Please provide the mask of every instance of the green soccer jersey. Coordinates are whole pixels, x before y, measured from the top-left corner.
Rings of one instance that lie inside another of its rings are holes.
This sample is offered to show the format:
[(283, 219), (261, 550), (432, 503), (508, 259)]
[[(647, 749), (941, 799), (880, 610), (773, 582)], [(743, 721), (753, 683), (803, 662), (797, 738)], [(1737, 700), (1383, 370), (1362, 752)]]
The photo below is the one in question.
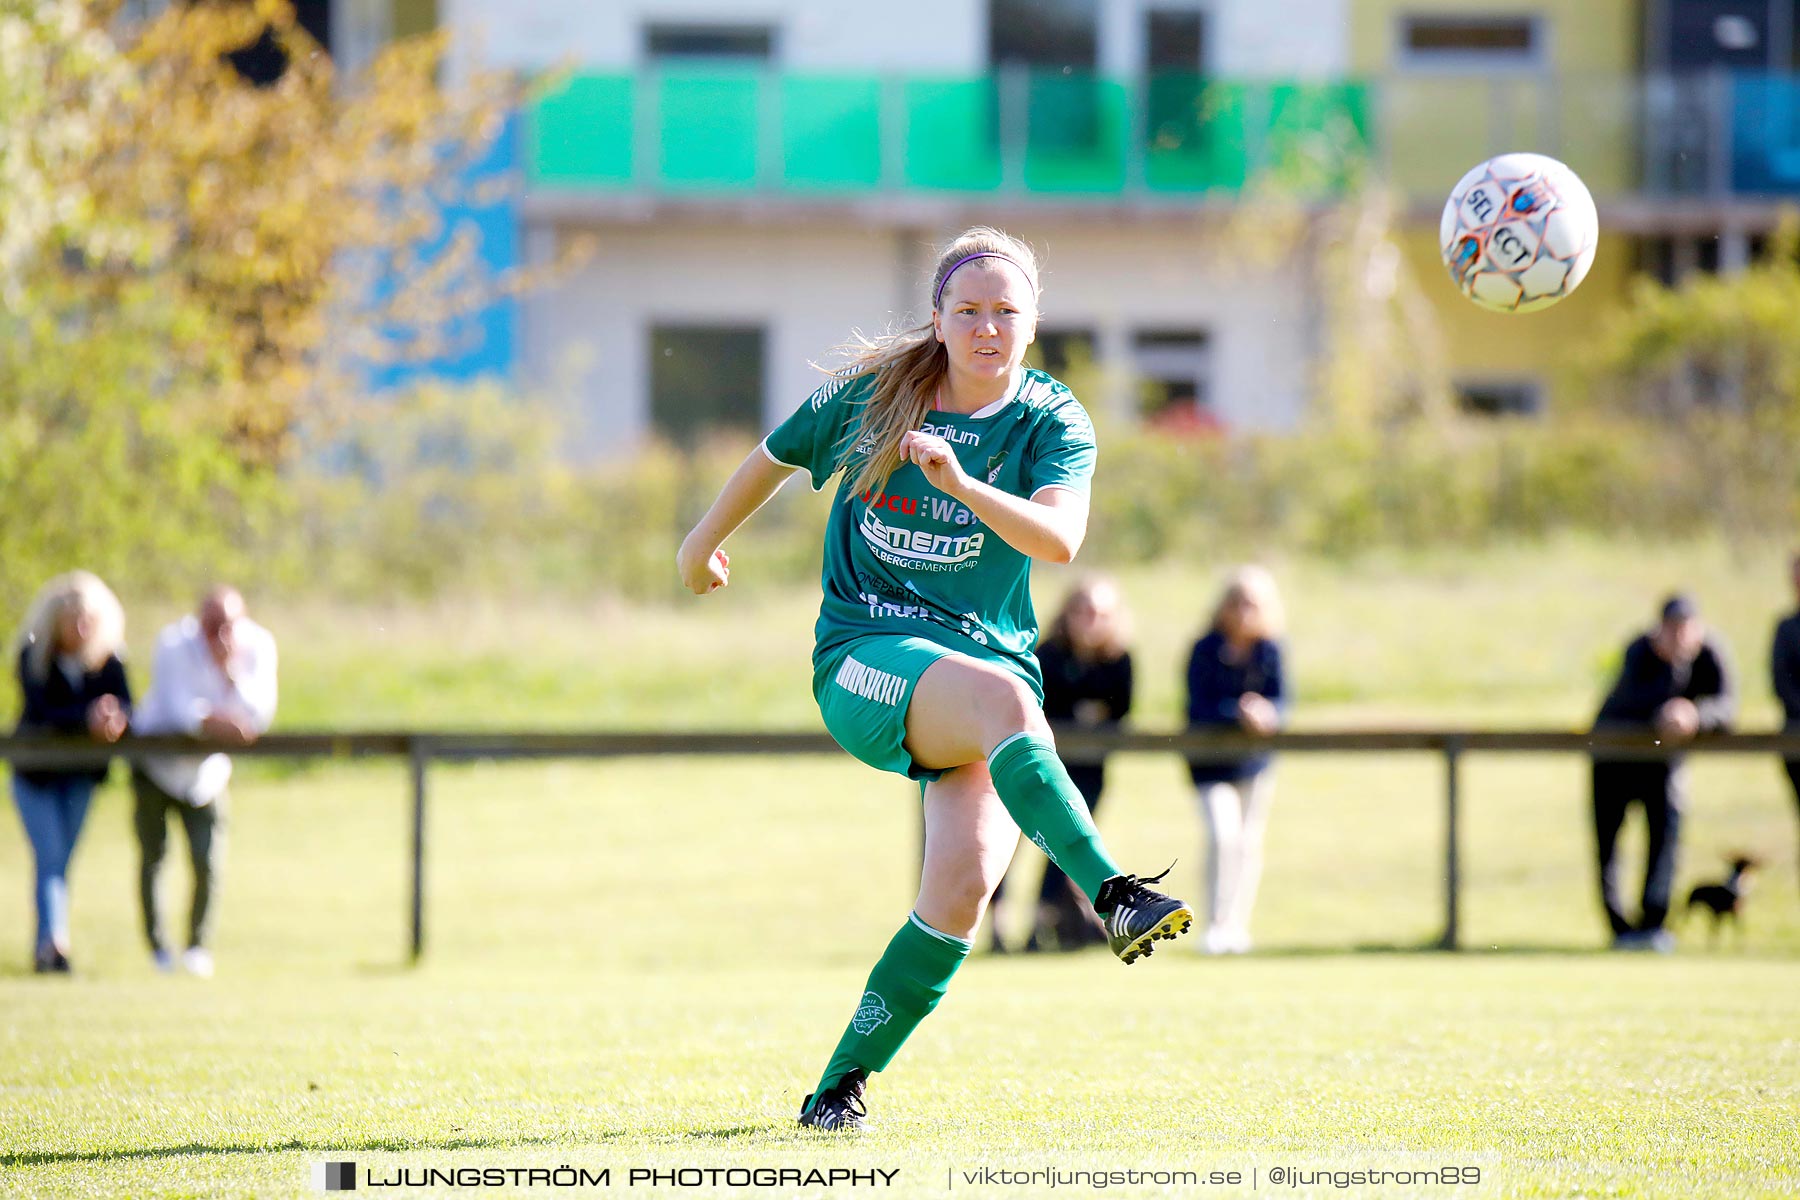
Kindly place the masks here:
[[(821, 610), (816, 627), (815, 663), (851, 641), (871, 635), (918, 636), (974, 656), (1002, 661), (1042, 687), (1033, 651), (1039, 630), (1029, 591), (1030, 559), (988, 528), (966, 506), (930, 485), (922, 469), (908, 462), (898, 467), (880, 491), (851, 496), (848, 484), (869, 448), (858, 440), (862, 403), (874, 386), (873, 374), (827, 383), (764, 440), (763, 449), (776, 463), (808, 470), (815, 491), (823, 489), (837, 470), (843, 446), (853, 446), (829, 517), (823, 557)], [(966, 474), (1011, 494), (1026, 497), (1056, 486), (1087, 494), (1096, 456), (1093, 428), (1084, 409), (1065, 386), (1041, 371), (1023, 369), (1011, 395), (972, 414), (930, 412), (921, 429), (949, 442)]]

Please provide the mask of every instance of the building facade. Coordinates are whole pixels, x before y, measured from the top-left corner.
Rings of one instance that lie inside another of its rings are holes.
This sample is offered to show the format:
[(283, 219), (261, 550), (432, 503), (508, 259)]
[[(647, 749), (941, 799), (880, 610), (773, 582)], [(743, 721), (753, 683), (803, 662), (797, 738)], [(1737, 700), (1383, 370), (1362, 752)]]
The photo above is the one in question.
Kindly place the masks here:
[(1047, 259), (1040, 362), (1079, 378), (1091, 408), (1128, 419), (1149, 415), (1246, 428), (1287, 428), (1303, 413), (1316, 347), (1307, 265), (1301, 250), (1252, 262), (1230, 251), (1238, 198), (1279, 139), (1335, 113), (1354, 139), (1361, 117), (1346, 78), (1347, 26), (1341, 0), (1305, 0), (1281, 14), (1250, 0), (1111, 3), (933, 0), (910, 6), (847, 6), (827, 0), (622, 3), (602, 6), (534, 0), (501, 9), (482, 0), (451, 0), (442, 10), (483, 66), (572, 72), (534, 112), (526, 168), (529, 254), (544, 262), (586, 239), (597, 248), (586, 266), (524, 307), (523, 375), (573, 403), (583, 447), (602, 454), (656, 434), (684, 441), (722, 425), (753, 429), (775, 422), (816, 387), (818, 363), (855, 328), (870, 333), (927, 321), (932, 246), (970, 223), (996, 224), (1033, 242)]
[[(581, 267), (519, 307), (505, 359), (516, 382), (564, 401), (581, 454), (610, 455), (655, 435), (686, 442), (719, 428), (755, 429), (775, 422), (814, 387), (817, 363), (853, 329), (872, 332), (925, 320), (932, 245), (971, 223), (998, 224), (1038, 245), (1047, 259), (1040, 363), (1070, 374), (1097, 415), (1239, 429), (1289, 429), (1305, 414), (1322, 366), (1317, 270), (1303, 220), (1284, 244), (1246, 234), (1275, 186), (1302, 213), (1320, 211), (1370, 174), (1395, 192), (1406, 223), (1402, 247), (1443, 329), (1451, 378), (1472, 410), (1542, 412), (1571, 388), (1579, 353), (1635, 274), (1733, 268), (1749, 260), (1784, 196), (1800, 191), (1800, 93), (1792, 86), (1796, 33), (1791, 4), (1762, 0), (922, 0), (907, 6), (797, 0), (438, 0), (429, 18), (454, 30), (460, 70), (511, 68), (553, 81), (521, 122), (521, 254), (547, 263), (583, 240), (596, 249)], [(1434, 233), (1447, 188), (1480, 158), (1519, 148), (1567, 160), (1589, 184), (1601, 208), (1604, 241), (1584, 288), (1551, 312), (1507, 319), (1475, 309), (1444, 283)], [(421, 23), (420, 0), (332, 0), (346, 54), (378, 32)]]

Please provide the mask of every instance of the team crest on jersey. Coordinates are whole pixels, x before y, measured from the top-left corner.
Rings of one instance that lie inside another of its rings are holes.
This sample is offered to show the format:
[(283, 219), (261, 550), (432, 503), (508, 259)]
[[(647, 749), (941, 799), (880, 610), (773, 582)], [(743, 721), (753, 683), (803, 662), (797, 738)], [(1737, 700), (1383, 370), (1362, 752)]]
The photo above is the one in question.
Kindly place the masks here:
[(893, 1018), (883, 998), (872, 991), (864, 993), (852, 1021), (852, 1028), (859, 1034), (867, 1036)]
[(995, 483), (1007, 457), (1008, 452), (1004, 450), (999, 453), (988, 458), (987, 463), (988, 472), (985, 481), (990, 485)]

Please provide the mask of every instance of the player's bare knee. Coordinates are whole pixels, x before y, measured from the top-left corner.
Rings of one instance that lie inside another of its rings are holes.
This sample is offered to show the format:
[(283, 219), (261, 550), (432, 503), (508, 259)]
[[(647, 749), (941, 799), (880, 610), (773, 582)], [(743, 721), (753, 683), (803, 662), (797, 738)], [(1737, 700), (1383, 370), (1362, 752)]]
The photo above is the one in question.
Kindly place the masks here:
[(1034, 733), (1047, 732), (1048, 727), (1037, 699), (1023, 681), (1003, 671), (983, 671), (972, 691), (981, 726), (990, 745), (1021, 731)]
[(941, 916), (952, 928), (944, 931), (959, 935), (958, 930), (975, 928), (981, 922), (992, 888), (975, 870), (937, 881), (932, 891), (930, 907)]

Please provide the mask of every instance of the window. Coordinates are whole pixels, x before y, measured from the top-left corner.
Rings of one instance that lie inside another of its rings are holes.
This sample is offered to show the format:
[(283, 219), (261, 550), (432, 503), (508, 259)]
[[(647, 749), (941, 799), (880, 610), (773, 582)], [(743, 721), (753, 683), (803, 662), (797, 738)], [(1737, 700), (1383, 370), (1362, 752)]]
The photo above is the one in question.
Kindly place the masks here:
[(671, 324), (653, 326), (650, 339), (651, 421), (656, 432), (681, 446), (692, 446), (714, 432), (727, 429), (755, 431), (761, 427), (764, 385), (765, 335), (762, 327)]
[(989, 0), (989, 62), (995, 66), (1014, 64), (1089, 72), (1096, 68), (1098, 37), (1098, 0)]
[(1537, 380), (1485, 380), (1481, 381), (1460, 381), (1455, 385), (1460, 409), (1467, 414), (1493, 417), (1512, 416), (1535, 416), (1541, 414), (1543, 407), (1542, 387)]
[(1635, 247), (1636, 266), (1639, 271), (1653, 277), (1666, 286), (1676, 286), (1693, 273), (1717, 274), (1720, 270), (1722, 260), (1720, 235), (1714, 234), (1706, 235), (1652, 236), (1637, 239)]
[(1663, 0), (1648, 11), (1648, 59), (1654, 66), (1671, 68), (1678, 72), (1720, 68), (1740, 70), (1786, 69), (1789, 47), (1780, 43), (1793, 40), (1791, 34), (1784, 38), (1790, 18), (1787, 12), (1793, 6), (1773, 4), (1768, 0)]
[(1529, 68), (1539, 66), (1546, 59), (1542, 21), (1534, 16), (1463, 17), (1459, 16), (1418, 16), (1401, 18), (1399, 59), (1404, 67), (1459, 70), (1474, 67), (1500, 68), (1511, 67)]
[(1210, 336), (1205, 330), (1161, 328), (1140, 330), (1133, 338), (1133, 364), (1140, 382), (1140, 415), (1153, 424), (1181, 427), (1202, 427), (1214, 424), (1209, 391), (1210, 359)]
[(1151, 72), (1175, 72), (1198, 73), (1204, 70), (1204, 13), (1197, 11), (1162, 10), (1153, 9), (1145, 13), (1145, 66)]
[(651, 59), (700, 58), (768, 61), (773, 57), (774, 27), (764, 25), (677, 24), (653, 24), (645, 27), (645, 56)]
[(1101, 94), (1094, 75), (1098, 59), (1098, 0), (989, 0), (989, 62), (1002, 75), (994, 94), (992, 137), (1012, 141), (1022, 132), (1027, 157), (1081, 160), (1095, 153), (1102, 137)]
[(1060, 379), (1073, 368), (1078, 370), (1092, 365), (1096, 358), (1097, 335), (1090, 329), (1075, 329), (1053, 330), (1040, 329), (1033, 344), (1028, 351), (1028, 363)]
[(1679, 269), (1673, 238), (1652, 236), (1634, 240), (1632, 247), (1636, 270), (1652, 277), (1667, 287), (1678, 282)]
[(1144, 140), (1147, 147), (1164, 154), (1176, 152), (1205, 153), (1206, 82), (1203, 77), (1205, 60), (1205, 14), (1199, 11), (1151, 10), (1144, 13), (1146, 86)]

